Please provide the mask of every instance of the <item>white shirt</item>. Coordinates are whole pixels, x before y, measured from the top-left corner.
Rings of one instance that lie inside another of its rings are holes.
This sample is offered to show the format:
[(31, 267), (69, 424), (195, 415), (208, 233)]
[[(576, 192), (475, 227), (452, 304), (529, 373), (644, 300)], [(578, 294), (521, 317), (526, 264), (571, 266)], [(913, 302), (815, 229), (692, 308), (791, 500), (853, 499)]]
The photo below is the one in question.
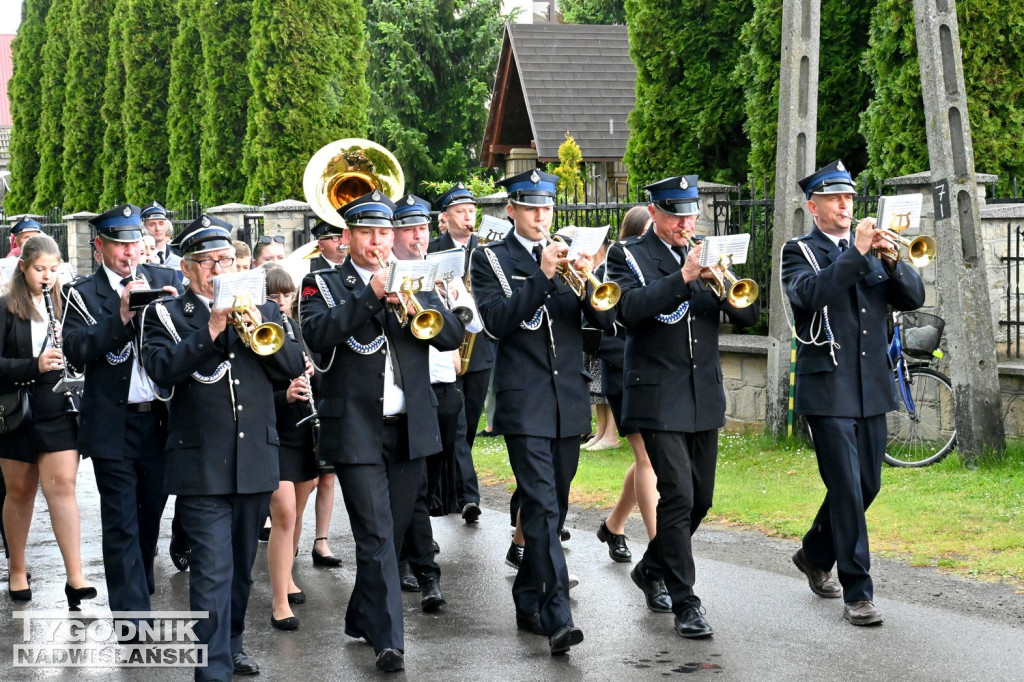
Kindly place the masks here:
[[(385, 363), (383, 416), (391, 416), (407, 412), (404, 390), (395, 383), (395, 377), (390, 352), (385, 352)], [(368, 284), (374, 273), (359, 266), (353, 260), (352, 265), (363, 281), (364, 285)], [(387, 351), (388, 339), (385, 335), (385, 351)], [(385, 314), (394, 314), (385, 308)]]
[(429, 357), (430, 379), (432, 384), (441, 383), (447, 384), (455, 382), (457, 376), (454, 364), (454, 357), (455, 351), (440, 351), (430, 345), (429, 350)]
[[(128, 397), (128, 403), (131, 404), (151, 402), (157, 398), (156, 391), (153, 383), (146, 373), (141, 363), (136, 340), (132, 339), (132, 371)], [(120, 283), (122, 278), (104, 264), (102, 268), (112, 288), (119, 298), (123, 293), (126, 287)], [(146, 286), (149, 286), (143, 274), (139, 271), (138, 276)], [(141, 311), (135, 315), (140, 316)]]
[(673, 257), (681, 266), (682, 262), (682, 256), (674, 250), (674, 245), (668, 242), (667, 242), (655, 233), (659, 240), (666, 246)]
[(535, 245), (539, 245), (544, 246), (544, 240), (533, 241), (526, 238), (521, 235), (513, 228), (512, 233), (529, 253), (533, 257), (532, 251)]
[(850, 239), (851, 235), (849, 230), (845, 234), (838, 236), (820, 230), (820, 227), (819, 230), (835, 244), (838, 246), (841, 239), (847, 240), (847, 248), (853, 247), (852, 240)]
[(32, 301), (40, 317), (40, 320), (31, 320), (31, 333), (32, 353), (34, 357), (38, 357), (49, 344), (47, 342), (49, 330), (49, 319), (45, 304), (42, 298), (36, 300), (33, 296)]

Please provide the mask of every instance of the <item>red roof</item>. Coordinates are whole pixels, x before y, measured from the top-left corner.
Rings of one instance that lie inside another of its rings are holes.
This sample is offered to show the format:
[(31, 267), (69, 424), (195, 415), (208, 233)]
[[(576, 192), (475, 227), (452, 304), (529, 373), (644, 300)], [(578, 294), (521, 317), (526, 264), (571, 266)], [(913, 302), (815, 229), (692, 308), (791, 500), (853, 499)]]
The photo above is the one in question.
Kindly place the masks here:
[(8, 83), (12, 74), (12, 59), (11, 44), (15, 36), (14, 34), (0, 34), (0, 126), (8, 126), (12, 125), (8, 92)]

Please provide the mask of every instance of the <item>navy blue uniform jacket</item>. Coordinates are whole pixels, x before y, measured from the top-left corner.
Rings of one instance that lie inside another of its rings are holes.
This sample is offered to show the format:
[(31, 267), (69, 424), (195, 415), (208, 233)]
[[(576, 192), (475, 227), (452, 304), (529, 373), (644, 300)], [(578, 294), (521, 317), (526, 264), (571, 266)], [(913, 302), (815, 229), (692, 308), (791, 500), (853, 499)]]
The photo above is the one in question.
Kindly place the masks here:
[[(494, 370), (493, 385), (499, 408), (496, 412), (493, 427), (498, 434), (560, 438), (588, 433), (590, 429), (589, 375), (583, 368), (582, 313), (593, 327), (603, 330), (613, 327), (615, 310), (597, 312), (588, 302), (593, 290), (588, 284), (586, 301), (580, 301), (559, 275), (548, 280), (533, 257), (511, 233), (509, 238), (480, 247), (473, 253), (471, 269), (473, 292), (486, 329), (498, 340)], [(506, 297), (486, 254), (487, 249), (495, 254), (511, 290), (511, 297)], [(549, 310), (536, 330), (524, 330), (519, 324), (531, 319), (542, 304)]]
[[(758, 322), (760, 311), (757, 302), (745, 308), (735, 308), (726, 301), (721, 303), (700, 278), (688, 284), (683, 280), (680, 263), (652, 229), (643, 235), (613, 245), (607, 256), (607, 277), (622, 287), (622, 297), (617, 308), (619, 320), (627, 329), (623, 367), (623, 423), (632, 428), (691, 433), (721, 428), (725, 423), (726, 402), (719, 356), (719, 314), (724, 311), (732, 322), (740, 326), (748, 326)], [(655, 316), (671, 313), (688, 300), (688, 315), (672, 325), (658, 321)], [(645, 286), (627, 265), (624, 249), (628, 249), (644, 278)]]
[[(875, 255), (864, 256), (852, 245), (844, 252), (816, 227), (811, 232), (788, 241), (782, 252), (782, 284), (793, 309), (798, 337), (807, 341), (812, 335), (812, 319), (816, 328), (820, 324), (819, 341), (825, 341), (825, 329), (819, 318), (822, 309), (828, 305), (830, 325), (837, 345), (834, 364), (828, 342), (823, 345), (797, 344), (795, 411), (805, 415), (848, 417), (866, 417), (885, 413), (897, 407), (896, 387), (887, 357), (887, 304), (899, 310), (915, 310), (924, 303), (925, 293), (921, 278), (913, 267), (900, 261), (891, 273)], [(816, 274), (799, 246), (800, 242), (808, 245), (820, 268)]]

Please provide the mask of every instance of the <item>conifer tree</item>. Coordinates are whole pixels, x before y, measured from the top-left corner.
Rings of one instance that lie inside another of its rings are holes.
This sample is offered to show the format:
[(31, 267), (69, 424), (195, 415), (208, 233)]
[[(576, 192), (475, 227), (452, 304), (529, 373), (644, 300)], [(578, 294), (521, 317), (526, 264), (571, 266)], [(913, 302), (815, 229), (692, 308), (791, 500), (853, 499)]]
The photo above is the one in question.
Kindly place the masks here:
[(248, 182), (244, 201), (255, 203), (265, 196), (268, 202), (302, 198), (302, 176), (306, 163), (318, 149), (336, 138), (366, 136), (369, 93), (366, 83), (365, 11), (361, 0), (340, 0), (327, 4), (298, 0), (253, 0), (248, 70), (253, 92), (249, 102), (247, 134), (244, 149), (244, 169)]
[(615, 24), (621, 25), (626, 23), (625, 5), (624, 0), (561, 0), (559, 6), (563, 14), (563, 20), (569, 24), (596, 24), (600, 25)]
[(129, 0), (115, 0), (108, 31), (106, 68), (103, 83), (101, 114), (104, 125), (102, 161), (101, 165), (102, 171), (103, 190), (100, 199), (100, 205), (94, 210), (101, 211), (111, 208), (125, 199), (125, 176), (127, 168), (122, 111), (124, 96), (125, 73), (123, 56), (126, 34), (125, 29)]
[(35, 182), (39, 167), (38, 142), (41, 107), (43, 92), (41, 88), (42, 54), (46, 33), (45, 19), (51, 4), (50, 0), (25, 0), (22, 5), (22, 20), (16, 36), (12, 42), (13, 72), (9, 82), (9, 92), (12, 122), (10, 149), (11, 189), (4, 198), (4, 205), (7, 216), (30, 211), (35, 194)]
[[(250, 43), (250, 18), (253, 0), (201, 0), (199, 12), (199, 30), (202, 42), (202, 95), (200, 162), (200, 200), (205, 206), (240, 201), (245, 190), (246, 180), (241, 171), (247, 120), (246, 113), (248, 100), (252, 93), (246, 61)], [(290, 3), (280, 3), (287, 7)]]
[(35, 182), (35, 194), (32, 204), (32, 212), (44, 214), (61, 204), (64, 186), (63, 179), (63, 149), (64, 135), (63, 116), (67, 65), (71, 42), (70, 25), (72, 0), (53, 0), (46, 19), (46, 40), (42, 53), (42, 70), (40, 82), (43, 95), (41, 105), (38, 143), (39, 169)]
[(67, 212), (98, 209), (102, 188), (102, 170), (100, 165), (102, 158), (103, 122), (100, 110), (96, 105), (96, 84), (103, 82), (107, 55), (106, 41), (113, 2), (109, 0), (72, 0), (70, 53), (67, 65), (67, 77), (63, 115), (64, 136), (63, 151), (63, 176), (65, 184), (62, 208)]
[(176, 0), (130, 0), (125, 22), (124, 53), (125, 84), (122, 111), (126, 157), (125, 194), (128, 201), (142, 205), (154, 199), (165, 202), (166, 185), (169, 172), (167, 118), (170, 66), (170, 51), (177, 27)]
[(172, 46), (167, 119), (169, 153), (168, 158), (169, 172), (166, 199), (170, 207), (179, 207), (192, 198), (199, 198), (200, 150), (200, 124), (202, 113), (203, 54), (201, 50), (199, 0), (179, 0), (178, 11), (178, 31)]

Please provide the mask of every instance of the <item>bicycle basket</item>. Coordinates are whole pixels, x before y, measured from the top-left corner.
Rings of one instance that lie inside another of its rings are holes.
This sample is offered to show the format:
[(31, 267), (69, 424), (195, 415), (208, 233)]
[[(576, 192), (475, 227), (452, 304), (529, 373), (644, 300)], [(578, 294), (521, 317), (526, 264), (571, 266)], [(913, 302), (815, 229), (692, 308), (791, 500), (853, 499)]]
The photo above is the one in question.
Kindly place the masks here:
[(913, 311), (901, 313), (899, 322), (901, 330), (903, 351), (906, 355), (916, 358), (931, 358), (934, 351), (939, 347), (944, 327), (944, 320), (938, 316), (921, 312)]

